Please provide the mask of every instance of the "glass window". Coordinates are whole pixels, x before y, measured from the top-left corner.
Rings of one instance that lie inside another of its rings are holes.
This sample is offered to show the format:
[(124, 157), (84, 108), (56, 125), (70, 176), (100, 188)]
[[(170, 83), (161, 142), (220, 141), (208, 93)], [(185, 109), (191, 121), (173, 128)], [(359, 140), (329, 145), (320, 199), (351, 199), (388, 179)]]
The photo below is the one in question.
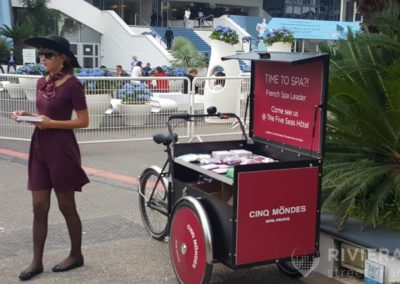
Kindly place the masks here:
[(84, 25), (81, 25), (80, 37), (80, 41), (83, 42), (87, 42), (100, 43), (101, 41), (101, 34), (90, 28)]
[(76, 57), (78, 55), (77, 51), (78, 47), (77, 44), (70, 44), (70, 49), (73, 53)]
[(94, 52), (93, 45), (85, 44), (83, 46), (83, 55), (85, 56), (89, 56), (94, 54)]
[(89, 57), (84, 57), (83, 60), (83, 67), (86, 68), (94, 68), (93, 62), (93, 58)]

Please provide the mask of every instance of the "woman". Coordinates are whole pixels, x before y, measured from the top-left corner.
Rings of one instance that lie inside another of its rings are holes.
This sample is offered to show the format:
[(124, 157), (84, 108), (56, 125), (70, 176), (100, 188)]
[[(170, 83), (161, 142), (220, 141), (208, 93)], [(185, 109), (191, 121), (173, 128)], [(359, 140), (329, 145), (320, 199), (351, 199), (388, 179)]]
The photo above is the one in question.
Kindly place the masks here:
[[(154, 91), (159, 92), (169, 92), (169, 85), (168, 80), (156, 80), (156, 86)], [(162, 68), (158, 66), (159, 67), (156, 67), (154, 75), (156, 77), (165, 77), (167, 76), (163, 69)]]
[[(66, 221), (71, 242), (71, 249), (69, 254), (64, 260), (53, 267), (51, 271), (58, 272), (67, 271), (82, 266), (84, 262), (81, 250), (82, 227), (80, 218), (77, 212), (75, 200), (75, 191), (81, 191), (82, 186), (89, 182), (88, 178), (81, 167), (80, 151), (73, 130), (77, 128), (84, 128), (88, 126), (88, 114), (83, 87), (79, 81), (73, 74), (73, 68), (79, 66), (67, 40), (58, 36), (28, 38), (25, 43), (39, 49), (39, 58), (49, 74), (39, 79), (37, 85), (36, 104), (37, 114), (32, 114), (22, 110), (14, 111), (12, 116), (16, 120), (21, 116), (33, 115), (42, 117), (42, 122), (32, 122), (35, 126), (31, 141), (28, 165), (28, 188), (31, 192), (34, 218), (33, 219), (33, 259), (31, 263), (19, 276), (20, 280), (28, 280), (43, 271), (43, 253), (48, 227), (48, 214), (50, 206), (50, 199), (51, 189), (54, 189), (58, 202), (58, 206)], [(73, 109), (76, 113), (77, 118), (71, 119)]]

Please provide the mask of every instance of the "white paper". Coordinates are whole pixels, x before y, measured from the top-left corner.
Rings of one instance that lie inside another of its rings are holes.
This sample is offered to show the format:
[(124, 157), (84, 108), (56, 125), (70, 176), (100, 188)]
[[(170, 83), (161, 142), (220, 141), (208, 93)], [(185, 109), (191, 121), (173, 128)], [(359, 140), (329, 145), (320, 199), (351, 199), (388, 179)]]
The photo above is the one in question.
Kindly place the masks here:
[(21, 121), (34, 122), (41, 122), (43, 121), (43, 117), (41, 116), (17, 116), (17, 121)]

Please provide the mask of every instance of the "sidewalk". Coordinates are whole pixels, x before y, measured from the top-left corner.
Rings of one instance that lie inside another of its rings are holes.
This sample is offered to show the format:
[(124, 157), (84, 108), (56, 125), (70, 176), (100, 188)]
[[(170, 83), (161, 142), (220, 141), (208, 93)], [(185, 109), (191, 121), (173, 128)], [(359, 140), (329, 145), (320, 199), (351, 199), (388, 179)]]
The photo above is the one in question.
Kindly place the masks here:
[[(169, 258), (169, 250), (168, 243), (150, 239), (142, 225), (137, 205), (136, 178), (147, 164), (161, 164), (164, 158), (163, 148), (150, 141), (104, 144), (81, 144), (83, 165), (93, 171), (90, 175), (92, 182), (83, 189), (82, 193), (77, 193), (77, 202), (83, 225), (83, 251), (85, 258), (85, 266), (66, 273), (51, 273), (51, 267), (67, 255), (69, 244), (65, 223), (57, 208), (56, 201), (53, 197), (49, 220), (49, 230), (44, 259), (44, 273), (33, 279), (31, 283), (177, 283)], [(30, 194), (26, 189), (26, 155), (30, 144), (23, 142), (0, 140), (0, 197), (0, 283), (19, 283), (17, 276), (29, 263), (32, 257), (31, 240), (31, 225), (32, 219)], [(210, 283), (280, 283), (284, 284), (299, 283), (339, 283), (316, 273), (300, 280), (293, 280), (282, 274), (274, 264), (232, 272), (221, 264), (215, 264), (213, 270), (213, 275)]]

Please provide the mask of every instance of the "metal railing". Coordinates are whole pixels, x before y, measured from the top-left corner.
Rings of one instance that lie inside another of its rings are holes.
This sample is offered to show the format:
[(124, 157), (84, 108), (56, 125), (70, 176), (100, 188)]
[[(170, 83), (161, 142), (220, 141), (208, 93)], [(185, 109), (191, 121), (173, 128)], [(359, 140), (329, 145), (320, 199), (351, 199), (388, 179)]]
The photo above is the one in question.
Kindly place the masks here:
[[(142, 77), (138, 78), (118, 77), (79, 77), (84, 86), (89, 115), (89, 128), (75, 130), (77, 138), (80, 143), (142, 140), (150, 139), (154, 133), (165, 131), (165, 123), (169, 115), (177, 113), (203, 113), (208, 106), (213, 104), (221, 111), (234, 112), (245, 118), (246, 99), (250, 92), (250, 77), (233, 77), (215, 78), (199, 77), (194, 79), (192, 83), (185, 77)], [(25, 110), (36, 114), (36, 82), (39, 76), (7, 75), (0, 75), (0, 139), (24, 140), (29, 141), (34, 127), (28, 123), (17, 123), (11, 119), (12, 112), (16, 110)], [(229, 121), (204, 121), (185, 122), (178, 125), (175, 129), (179, 136), (190, 139), (223, 134), (235, 134), (241, 132)], [(141, 102), (149, 93), (153, 94), (146, 103)], [(128, 103), (127, 98), (134, 95), (138, 98)], [(225, 81), (225, 85), (221, 86), (221, 80)], [(234, 101), (228, 105), (227, 101)]]
[[(199, 28), (211, 28), (213, 27), (214, 15), (212, 14), (209, 15), (205, 17), (203, 16), (196, 17), (198, 18), (193, 19), (193, 21), (198, 23), (198, 25), (194, 27)], [(209, 24), (210, 20), (207, 19), (211, 19), (211, 24), (210, 23)]]
[[(166, 48), (166, 44), (163, 39), (163, 38), (159, 33), (155, 31), (151, 25), (145, 20), (143, 18), (139, 13), (135, 13), (134, 20), (134, 25), (136, 26), (138, 22), (137, 19), (139, 19), (142, 23), (143, 21), (144, 26), (146, 26), (151, 32), (155, 34), (157, 39), (161, 45), (165, 48)], [(140, 25), (140, 22), (139, 23)]]

